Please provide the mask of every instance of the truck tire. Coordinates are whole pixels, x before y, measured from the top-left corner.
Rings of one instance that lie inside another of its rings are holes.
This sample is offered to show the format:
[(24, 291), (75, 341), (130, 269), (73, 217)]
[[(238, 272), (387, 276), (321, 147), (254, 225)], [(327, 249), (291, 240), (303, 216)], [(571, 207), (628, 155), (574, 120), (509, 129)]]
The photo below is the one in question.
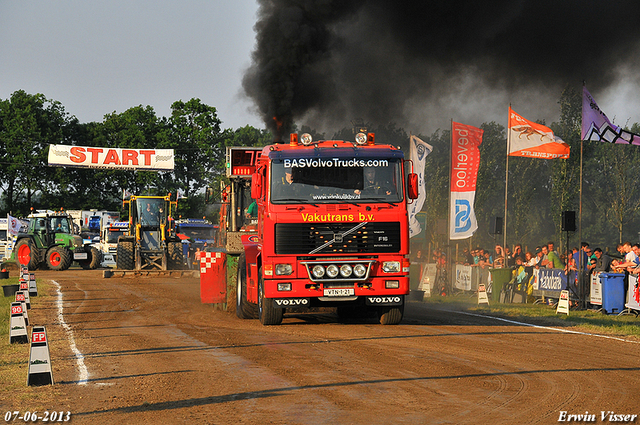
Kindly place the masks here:
[(16, 255), (16, 259), (19, 264), (26, 267), (30, 270), (36, 270), (39, 262), (37, 249), (34, 248), (32, 241), (28, 238), (21, 238), (17, 243), (15, 249)]
[(124, 270), (133, 270), (135, 262), (134, 255), (134, 246), (133, 242), (129, 241), (119, 241), (117, 247), (117, 252), (116, 265), (117, 269)]
[(49, 248), (46, 254), (46, 264), (49, 269), (53, 270), (60, 271), (68, 269), (72, 262), (72, 255), (70, 251), (64, 247), (56, 245)]
[(168, 242), (167, 247), (168, 253), (168, 263), (167, 265), (169, 270), (178, 270), (183, 269), (183, 263), (182, 242)]
[(97, 268), (101, 265), (102, 256), (100, 252), (97, 248), (93, 247), (88, 247), (90, 248), (86, 249), (88, 256), (87, 260), (83, 260), (77, 261), (84, 270), (90, 269), (92, 270)]
[(396, 325), (402, 321), (404, 310), (404, 299), (402, 306), (384, 307), (378, 307), (378, 317), (380, 324), (385, 325)]
[(258, 298), (258, 314), (260, 321), (263, 325), (278, 325), (282, 322), (284, 310), (273, 307), (273, 299), (265, 298), (264, 293), (264, 279), (262, 276), (262, 271), (260, 267), (259, 271)]
[(246, 257), (244, 253), (242, 253), (239, 258), (238, 263), (236, 293), (236, 314), (239, 319), (253, 319), (257, 318), (257, 306), (247, 300), (247, 287), (246, 264)]

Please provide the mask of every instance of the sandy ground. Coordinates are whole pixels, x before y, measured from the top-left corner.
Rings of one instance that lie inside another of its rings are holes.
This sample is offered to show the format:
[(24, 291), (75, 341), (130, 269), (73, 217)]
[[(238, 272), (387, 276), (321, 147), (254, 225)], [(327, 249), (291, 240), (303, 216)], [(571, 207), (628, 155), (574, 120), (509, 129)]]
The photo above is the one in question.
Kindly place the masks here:
[[(639, 414), (640, 347), (639, 343), (526, 326), (441, 309), (417, 302), (408, 303), (403, 322), (397, 326), (380, 326), (373, 319), (341, 324), (334, 313), (286, 314), (282, 326), (264, 327), (256, 320), (244, 320), (200, 302), (198, 278), (103, 278), (101, 271), (70, 270), (63, 272), (38, 271), (36, 278), (57, 283), (61, 287), (63, 316), (59, 317), (55, 283), (50, 297), (35, 300), (30, 316), (32, 323), (47, 325), (57, 397), (49, 409), (71, 411), (71, 424), (164, 423), (243, 424), (378, 424), (401, 423), (494, 424), (557, 423), (562, 415), (595, 414), (595, 423), (601, 423), (601, 413)], [(71, 333), (62, 328), (61, 319), (70, 327)], [(7, 400), (2, 407), (16, 408)]]

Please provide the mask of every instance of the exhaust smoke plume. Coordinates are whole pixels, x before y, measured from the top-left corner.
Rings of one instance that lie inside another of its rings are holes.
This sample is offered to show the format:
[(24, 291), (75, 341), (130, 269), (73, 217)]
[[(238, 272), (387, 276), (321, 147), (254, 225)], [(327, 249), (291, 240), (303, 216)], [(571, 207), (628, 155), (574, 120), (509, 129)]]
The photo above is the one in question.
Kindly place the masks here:
[[(606, 2), (589, 0), (500, 0), (488, 2), (464, 1), (437, 1), (401, 2), (385, 0), (260, 0), (259, 18), (256, 24), (257, 42), (252, 64), (243, 80), (244, 90), (254, 101), (268, 128), (278, 136), (288, 133), (293, 123), (304, 124), (329, 133), (348, 126), (351, 119), (359, 117), (375, 125), (394, 123), (413, 132), (424, 132), (449, 127), (449, 119), (475, 125), (494, 120), (505, 125), (509, 102), (520, 113), (533, 119), (557, 120), (559, 114), (558, 101), (563, 88), (569, 83), (579, 90), (583, 79), (596, 98), (602, 99), (607, 88), (630, 87), (640, 103), (640, 74), (637, 70), (640, 57), (640, 7), (632, 0)], [(640, 115), (630, 118), (639, 122)]]

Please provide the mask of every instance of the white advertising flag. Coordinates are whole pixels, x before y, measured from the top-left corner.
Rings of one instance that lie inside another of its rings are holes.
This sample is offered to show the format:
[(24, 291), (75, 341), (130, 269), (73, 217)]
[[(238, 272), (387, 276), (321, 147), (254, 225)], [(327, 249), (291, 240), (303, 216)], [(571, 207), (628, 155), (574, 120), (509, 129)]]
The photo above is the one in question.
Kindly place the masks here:
[(9, 215), (7, 215), (8, 227), (8, 231), (11, 235), (16, 236), (19, 232), (22, 225), (22, 223), (18, 219), (13, 217)]
[(416, 215), (421, 210), (426, 198), (424, 173), (426, 157), (432, 152), (433, 147), (415, 136), (410, 136), (410, 156), (413, 163), (415, 173), (418, 174), (418, 197), (413, 203), (409, 205), (409, 223), (410, 237), (413, 237), (419, 234), (422, 230), (420, 224), (417, 220)]

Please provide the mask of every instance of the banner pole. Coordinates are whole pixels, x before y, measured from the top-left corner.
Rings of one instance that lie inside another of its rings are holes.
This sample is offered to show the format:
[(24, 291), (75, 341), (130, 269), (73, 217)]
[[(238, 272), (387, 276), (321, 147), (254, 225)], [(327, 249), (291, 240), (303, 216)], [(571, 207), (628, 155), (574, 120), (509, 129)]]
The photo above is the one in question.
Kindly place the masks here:
[[(450, 142), (449, 146), (450, 150), (449, 168), (449, 190), (448, 213), (447, 246), (447, 263), (446, 263), (449, 268), (452, 263), (450, 244), (451, 244), (451, 199), (452, 179), (453, 163), (452, 164), (453, 156), (453, 119), (450, 119)], [(446, 272), (448, 277), (447, 282), (449, 283), (452, 276), (452, 272), (449, 272), (453, 269), (448, 269)], [(453, 286), (451, 281), (451, 283), (451, 289)]]
[(506, 254), (507, 238), (507, 226), (508, 186), (509, 150), (510, 152), (510, 138), (511, 134), (510, 129), (510, 118), (511, 104), (509, 104), (509, 109), (507, 127), (507, 148), (506, 152), (505, 183), (504, 215), (503, 232), (503, 246), (504, 268), (508, 267)]

